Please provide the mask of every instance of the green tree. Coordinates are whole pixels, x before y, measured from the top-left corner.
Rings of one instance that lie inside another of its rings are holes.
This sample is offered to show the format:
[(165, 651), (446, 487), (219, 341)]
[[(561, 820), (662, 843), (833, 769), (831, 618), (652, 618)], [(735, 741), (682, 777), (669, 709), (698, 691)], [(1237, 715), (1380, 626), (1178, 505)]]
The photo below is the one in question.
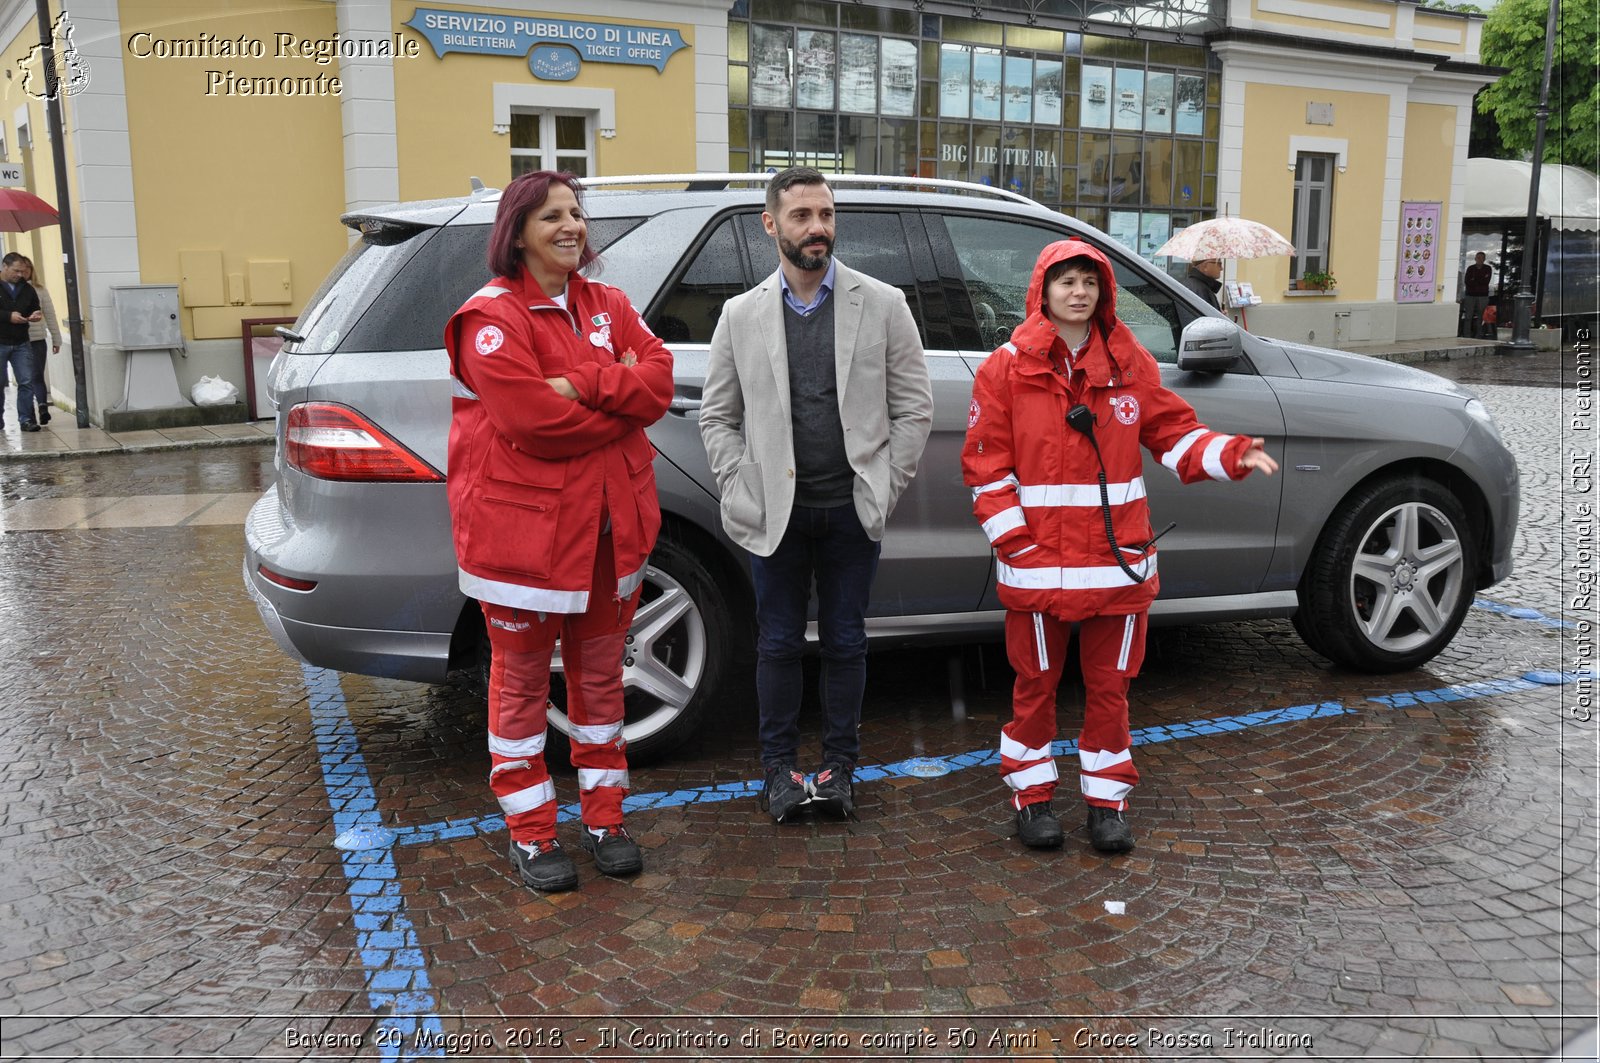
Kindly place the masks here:
[[(1497, 82), (1478, 93), (1477, 110), (1495, 119), (1501, 143), (1509, 154), (1530, 156), (1534, 146), (1537, 108), (1542, 74), (1549, 0), (1501, 0), (1490, 12), (1482, 34), (1481, 52), (1484, 63), (1508, 70)], [(1561, 0), (1552, 71), (1544, 162), (1577, 165), (1595, 171), (1600, 160), (1600, 84), (1595, 75), (1600, 62), (1600, 34), (1597, 30), (1597, 0)]]

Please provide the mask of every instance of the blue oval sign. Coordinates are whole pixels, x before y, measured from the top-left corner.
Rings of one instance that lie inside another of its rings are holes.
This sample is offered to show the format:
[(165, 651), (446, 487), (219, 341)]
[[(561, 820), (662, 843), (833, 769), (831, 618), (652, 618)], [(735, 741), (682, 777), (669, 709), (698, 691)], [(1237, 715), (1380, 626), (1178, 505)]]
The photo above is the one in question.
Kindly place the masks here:
[(541, 80), (568, 81), (575, 79), (580, 72), (581, 60), (579, 53), (573, 48), (563, 45), (541, 45), (532, 49), (529, 55), (529, 64), (531, 72)]

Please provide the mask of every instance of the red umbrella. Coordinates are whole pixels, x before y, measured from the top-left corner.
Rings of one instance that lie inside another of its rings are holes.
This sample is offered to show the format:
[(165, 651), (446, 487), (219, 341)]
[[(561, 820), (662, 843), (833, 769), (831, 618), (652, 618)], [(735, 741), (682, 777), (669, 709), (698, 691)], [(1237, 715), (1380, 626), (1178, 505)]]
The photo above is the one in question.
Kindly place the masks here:
[(59, 212), (40, 198), (20, 188), (10, 187), (0, 187), (0, 232), (23, 232), (59, 223)]

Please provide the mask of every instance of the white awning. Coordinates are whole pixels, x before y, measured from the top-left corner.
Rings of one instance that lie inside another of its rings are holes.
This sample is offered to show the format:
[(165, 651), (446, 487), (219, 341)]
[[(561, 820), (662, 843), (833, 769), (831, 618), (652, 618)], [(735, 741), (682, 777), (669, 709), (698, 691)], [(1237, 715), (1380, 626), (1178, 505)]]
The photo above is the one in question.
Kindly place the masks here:
[[(1528, 162), (1469, 157), (1466, 161), (1466, 192), (1464, 216), (1468, 218), (1526, 218), (1532, 165)], [(1554, 229), (1600, 231), (1600, 177), (1579, 167), (1545, 163), (1542, 167), (1537, 209), (1539, 215), (1550, 219)]]

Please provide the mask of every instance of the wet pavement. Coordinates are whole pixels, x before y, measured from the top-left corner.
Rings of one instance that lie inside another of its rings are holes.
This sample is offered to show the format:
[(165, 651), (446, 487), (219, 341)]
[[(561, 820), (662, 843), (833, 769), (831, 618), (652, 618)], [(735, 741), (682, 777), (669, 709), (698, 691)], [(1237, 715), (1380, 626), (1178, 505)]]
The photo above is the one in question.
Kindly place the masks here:
[[(633, 830), (647, 849), (647, 872), (631, 881), (602, 880), (581, 854), (578, 892), (539, 896), (510, 878), (484, 777), (484, 707), (472, 692), (304, 669), (275, 649), (240, 584), (241, 528), (228, 516), (272, 481), (269, 445), (13, 462), (0, 466), (4, 720), (0, 791), (0, 1059), (187, 1058), (1542, 1059), (1595, 1022), (1597, 993), (1596, 726), (1591, 710), (1594, 608), (1573, 601), (1593, 577), (1594, 530), (1573, 518), (1593, 495), (1573, 457), (1594, 454), (1592, 432), (1574, 431), (1576, 355), (1429, 364), (1481, 391), (1521, 463), (1524, 495), (1515, 575), (1483, 593), (1452, 646), (1422, 670), (1383, 677), (1342, 672), (1305, 648), (1286, 620), (1155, 630), (1132, 700), (1142, 784), (1133, 797), (1134, 853), (1109, 859), (1090, 852), (1075, 811), (1060, 853), (1020, 850), (993, 759), (998, 727), (1008, 717), (1008, 671), (996, 646), (874, 653), (865, 715), (859, 821), (774, 825), (756, 807), (752, 707), (731, 698), (701, 744), (634, 774)], [(1062, 686), (1062, 724), (1072, 734), (1083, 692)], [(558, 794), (575, 800), (573, 773), (557, 769)]]

